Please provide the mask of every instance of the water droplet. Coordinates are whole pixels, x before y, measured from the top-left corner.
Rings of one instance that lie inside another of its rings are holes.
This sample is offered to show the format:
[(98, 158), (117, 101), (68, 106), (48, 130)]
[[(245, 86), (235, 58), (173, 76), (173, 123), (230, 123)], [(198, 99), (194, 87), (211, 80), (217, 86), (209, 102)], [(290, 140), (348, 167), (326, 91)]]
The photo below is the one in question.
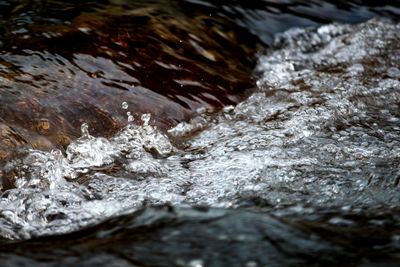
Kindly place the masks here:
[(128, 118), (128, 122), (133, 122), (134, 120), (134, 118), (132, 114), (130, 113), (132, 112), (128, 112), (126, 113)]
[(83, 123), (81, 126), (81, 131), (82, 137), (86, 137), (90, 136), (88, 128), (89, 128), (88, 124), (87, 123)]
[(122, 102), (122, 108), (125, 110), (129, 108), (129, 106), (127, 102)]
[(142, 122), (143, 120), (143, 125), (146, 126), (150, 125), (151, 115), (152, 114), (147, 113), (145, 115), (144, 113), (141, 117)]

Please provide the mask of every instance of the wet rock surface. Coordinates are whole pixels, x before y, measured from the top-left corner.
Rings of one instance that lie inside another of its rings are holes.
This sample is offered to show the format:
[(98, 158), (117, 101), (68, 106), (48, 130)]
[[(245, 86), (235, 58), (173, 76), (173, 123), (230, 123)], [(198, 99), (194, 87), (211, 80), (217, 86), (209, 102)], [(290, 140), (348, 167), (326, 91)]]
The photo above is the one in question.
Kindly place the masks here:
[[(211, 17), (203, 13), (183, 9), (178, 1), (161, 1), (153, 3), (138, 1), (105, 1), (85, 3), (46, 1), (22, 1), (18, 4), (11, 4), (0, 12), (5, 23), (3, 32), (0, 36), (0, 94), (0, 123), (12, 128), (15, 136), (1, 139), (0, 159), (6, 157), (14, 146), (29, 145), (35, 148), (47, 149), (55, 147), (64, 147), (80, 135), (80, 125), (86, 122), (92, 132), (99, 136), (109, 136), (128, 123), (126, 112), (130, 112), (137, 119), (142, 113), (151, 113), (159, 127), (165, 129), (192, 118), (198, 108), (220, 109), (223, 105), (237, 103), (246, 96), (246, 90), (255, 87), (250, 75), (255, 63), (254, 55), (257, 39), (243, 29), (217, 15)], [(127, 111), (121, 108), (121, 102), (125, 102), (131, 107)]]
[[(130, 214), (117, 217), (90, 228), (69, 235), (48, 237), (21, 243), (0, 244), (0, 258), (3, 266), (96, 266), (100, 265), (115, 266), (343, 266), (344, 261), (346, 266), (396, 266), (399, 260), (400, 244), (398, 238), (393, 238), (390, 234), (398, 234), (399, 220), (395, 213), (390, 214), (380, 211), (371, 210), (356, 214), (348, 213), (340, 220), (336, 220), (334, 215), (326, 211), (317, 215), (311, 214), (301, 219), (288, 216), (284, 218), (274, 215), (254, 211), (199, 208), (195, 209), (164, 207), (150, 207)], [(373, 221), (381, 221), (384, 216), (385, 228)]]
[[(398, 266), (400, 261), (399, 227), (400, 109), (399, 43), (400, 27), (397, 21), (374, 19), (364, 23), (353, 25), (335, 23), (313, 28), (294, 28), (276, 35), (269, 48), (259, 54), (256, 70), (257, 87), (249, 97), (235, 106), (226, 105), (221, 112), (212, 114), (204, 110), (198, 110), (199, 115), (164, 132), (155, 126), (158, 117), (145, 114), (111, 137), (93, 137), (88, 125), (82, 124), (80, 138), (72, 141), (64, 151), (23, 150), (2, 165), (0, 176), (2, 184), (0, 203), (0, 262), (7, 266), (39, 266), (72, 265), (94, 266), (110, 262), (110, 266), (367, 266)], [(2, 136), (13, 136), (16, 130), (3, 123), (0, 128)], [(131, 102), (120, 105), (128, 121)], [(40, 125), (48, 128), (43, 120)]]

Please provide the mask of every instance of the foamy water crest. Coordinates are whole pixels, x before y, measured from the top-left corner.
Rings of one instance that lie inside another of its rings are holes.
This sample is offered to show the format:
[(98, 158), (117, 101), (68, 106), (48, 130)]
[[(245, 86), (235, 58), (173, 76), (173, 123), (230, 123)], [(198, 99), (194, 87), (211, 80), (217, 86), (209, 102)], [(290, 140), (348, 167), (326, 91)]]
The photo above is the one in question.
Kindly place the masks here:
[[(276, 37), (275, 46), (260, 56), (256, 72), (259, 76), (256, 93), (235, 107), (227, 107), (217, 115), (200, 115), (189, 122), (183, 122), (164, 134), (153, 127), (149, 115), (143, 115), (141, 124), (131, 124), (111, 138), (92, 137), (83, 125), (82, 137), (70, 144), (65, 154), (58, 151), (47, 152), (31, 150), (7, 164), (2, 173), (14, 182), (15, 188), (4, 192), (0, 201), (0, 236), (13, 239), (72, 231), (107, 218), (148, 204), (205, 205), (222, 207), (259, 206), (281, 212), (289, 210), (300, 213), (310, 209), (331, 208), (336, 209), (389, 208), (398, 207), (400, 202), (399, 185), (400, 169), (400, 65), (400, 26), (387, 21), (373, 20), (366, 23), (354, 26), (333, 24), (313, 29), (292, 29)], [(123, 102), (122, 107), (130, 117), (128, 106)]]

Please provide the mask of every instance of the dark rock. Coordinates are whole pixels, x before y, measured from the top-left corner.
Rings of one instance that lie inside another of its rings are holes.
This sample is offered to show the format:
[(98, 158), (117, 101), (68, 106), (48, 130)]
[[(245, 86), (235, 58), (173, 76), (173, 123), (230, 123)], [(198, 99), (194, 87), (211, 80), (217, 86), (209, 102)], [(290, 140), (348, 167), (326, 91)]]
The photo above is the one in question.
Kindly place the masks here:
[[(257, 39), (244, 30), (219, 16), (210, 17), (206, 14), (193, 12), (187, 13), (176, 1), (169, 4), (161, 3), (85, 3), (39, 2), (22, 2), (16, 9), (0, 11), (1, 15), (7, 21), (6, 32), (0, 37), (2, 41), (0, 57), (0, 122), (7, 130), (0, 142), (0, 160), (9, 155), (14, 148), (23, 145), (44, 149), (55, 147), (64, 147), (80, 134), (80, 125), (85, 122), (89, 124), (89, 130), (96, 135), (109, 136), (128, 123), (126, 112), (130, 111), (137, 121), (142, 113), (152, 113), (155, 125), (165, 129), (192, 117), (198, 108), (218, 109), (227, 104), (235, 104), (246, 96), (246, 90), (254, 86), (251, 76)], [(126, 110), (120, 106), (125, 101), (129, 106)]]
[[(170, 208), (172, 207), (154, 207), (144, 209), (108, 220), (101, 224), (75, 233), (19, 242), (5, 242), (0, 245), (0, 259), (3, 266), (218, 266), (394, 266), (400, 263), (398, 242), (394, 238), (399, 229), (393, 216), (377, 211), (370, 211), (355, 215), (350, 213), (344, 216), (352, 223), (335, 222), (336, 213), (327, 213), (301, 218), (294, 216), (283, 218), (276, 217), (270, 214), (241, 210)], [(386, 221), (385, 228), (371, 222), (377, 221), (383, 217)]]

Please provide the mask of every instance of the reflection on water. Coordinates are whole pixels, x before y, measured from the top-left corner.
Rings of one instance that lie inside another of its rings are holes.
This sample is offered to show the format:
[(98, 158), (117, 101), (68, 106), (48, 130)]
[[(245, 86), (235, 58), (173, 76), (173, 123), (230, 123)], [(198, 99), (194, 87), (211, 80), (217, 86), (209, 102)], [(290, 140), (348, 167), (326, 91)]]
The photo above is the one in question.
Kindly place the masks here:
[(110, 135), (128, 123), (120, 107), (121, 102), (126, 101), (130, 106), (132, 115), (138, 119), (142, 113), (152, 113), (158, 126), (165, 129), (192, 117), (198, 108), (217, 109), (226, 104), (234, 104), (243, 99), (248, 89), (254, 87), (251, 75), (255, 60), (256, 38), (243, 29), (219, 16), (210, 17), (200, 12), (186, 13), (176, 1), (155, 3), (133, 1), (129, 2), (70, 3), (66, 4), (55, 1), (21, 1), (20, 5), (10, 4), (0, 11), (3, 29), (0, 50), (1, 106), (0, 114), (3, 139), (0, 143), (0, 159), (9, 156), (12, 149), (27, 144), (33, 147), (44, 149), (65, 147), (71, 140), (78, 137), (80, 125), (85, 122), (89, 124), (90, 130), (97, 135)]
[[(130, 125), (112, 138), (95, 138), (88, 133), (86, 125), (81, 128), (83, 136), (68, 146), (65, 157), (60, 151), (46, 152), (32, 150), (7, 164), (4, 169), (5, 176), (17, 187), (4, 192), (1, 203), (2, 217), (2, 236), (6, 238), (24, 238), (72, 231), (122, 213), (129, 213), (143, 206), (159, 204), (188, 207), (192, 205), (202, 205), (227, 208), (247, 208), (266, 211), (275, 216), (291, 220), (319, 236), (315, 252), (303, 247), (305, 253), (320, 253), (321, 249), (338, 260), (343, 256), (337, 249), (359, 250), (357, 240), (375, 229), (373, 225), (399, 225), (398, 217), (387, 216), (392, 211), (395, 215), (400, 199), (398, 183), (400, 118), (398, 113), (400, 96), (398, 54), (399, 25), (387, 21), (373, 20), (357, 26), (341, 25), (327, 25), (313, 30), (295, 29), (278, 36), (274, 47), (261, 57), (257, 69), (261, 76), (255, 93), (235, 107), (228, 106), (218, 115), (204, 114), (187, 123), (183, 122), (168, 132), (174, 143), (151, 125), (151, 117), (146, 114), (142, 116), (142, 126)], [(371, 257), (365, 252), (373, 249), (378, 254), (397, 247), (397, 231), (389, 227), (380, 241), (386, 250), (366, 246), (361, 259)], [(347, 226), (354, 239), (348, 243), (338, 227)], [(320, 233), (321, 227), (337, 234), (337, 240)], [(171, 215), (151, 215), (153, 211), (145, 210), (143, 216), (155, 216), (162, 221)], [(232, 216), (221, 210), (214, 219)], [(196, 136), (184, 141), (186, 135), (204, 129)], [(238, 223), (248, 216), (259, 216), (249, 214), (242, 218), (239, 211), (235, 217)], [(232, 233), (239, 236), (246, 229), (241, 226)], [(193, 211), (184, 210), (176, 219), (186, 221), (184, 213)], [(360, 219), (366, 221), (369, 228), (361, 230)], [(292, 237), (282, 237), (286, 247)], [(196, 219), (209, 218), (206, 214), (200, 213)], [(279, 227), (273, 223), (275, 231), (280, 232)], [(305, 242), (297, 235), (297, 242)], [(60, 243), (58, 249), (63, 249), (64, 245)]]
[(138, 118), (143, 113), (152, 113), (158, 126), (165, 129), (194, 116), (199, 108), (214, 110), (228, 104), (236, 104), (248, 95), (247, 89), (254, 87), (250, 74), (255, 64), (257, 44), (271, 44), (273, 35), (294, 26), (314, 26), (332, 21), (351, 22), (360, 22), (377, 15), (398, 17), (398, 8), (388, 3), (358, 5), (341, 1), (337, 2), (311, 1), (260, 1), (248, 3), (243, 1), (211, 3), (207, 1), (115, 1), (62, 2), (56, 1), (0, 1), (0, 41), (1, 117), (0, 159), (11, 156), (13, 149), (26, 145), (41, 149), (62, 148), (79, 136), (80, 124), (87, 122), (92, 132), (98, 135), (111, 135), (126, 124), (125, 114), (120, 109), (120, 103), (124, 101), (130, 103), (132, 116)]
[(237, 24), (247, 28), (254, 34), (266, 43), (271, 44), (274, 38), (274, 34), (278, 32), (282, 32), (294, 26), (299, 27), (307, 27), (330, 23), (335, 21), (340, 22), (353, 23), (362, 22), (377, 15), (394, 18), (398, 18), (400, 14), (398, 1), (386, 0), (377, 2), (373, 1), (321, 0), (272, 0), (250, 1), (241, 0), (231, 1), (227, 0), (219, 1), (187, 0), (182, 2), (188, 2), (193, 4), (198, 8), (203, 8), (212, 14), (221, 13), (228, 19), (236, 22)]
[[(226, 105), (218, 114), (195, 104), (196, 112), (165, 132), (155, 126), (160, 118), (152, 107), (149, 114), (127, 99), (107, 98), (128, 125), (120, 131), (107, 137), (98, 137), (91, 124), (103, 120), (94, 115), (79, 128), (81, 137), (72, 141), (63, 151), (22, 150), (5, 162), (0, 173), (4, 190), (0, 201), (0, 234), (3, 239), (39, 239), (31, 241), (1, 244), (0, 260), (12, 266), (18, 262), (27, 265), (44, 262), (52, 267), (62, 254), (68, 267), (81, 262), (93, 267), (101, 256), (117, 266), (204, 266), (336, 266), (346, 260), (351, 266), (395, 266), (399, 261), (399, 235), (400, 99), (400, 27), (397, 22), (381, 19), (375, 19), (358, 25), (332, 24), (310, 28), (294, 28), (276, 35), (274, 40), (258, 36), (271, 45), (257, 56), (256, 89), (237, 105)], [(143, 79), (122, 68), (115, 61), (86, 52), (74, 52), (72, 61), (61, 54), (54, 62), (54, 55), (25, 49), (22, 53), (3, 53), (0, 58), (12, 65), (4, 65), (4, 73), (18, 65), (18, 72), (11, 71), (15, 83), (31, 85), (17, 90), (12, 85), (4, 94), (11, 99), (29, 94), (29, 88), (45, 88), (51, 77), (58, 83), (57, 75), (61, 63), (77, 77), (81, 73), (95, 75), (97, 90), (69, 90), (54, 90), (42, 93), (47, 96), (77, 97), (84, 108), (92, 99), (108, 90), (101, 86), (117, 77), (120, 84), (135, 84), (135, 96), (146, 101), (154, 95), (155, 103), (183, 104), (162, 92), (139, 87)], [(260, 1), (256, 6), (212, 5), (202, 1), (187, 1), (189, 6), (202, 6), (197, 10), (222, 10), (219, 16), (234, 20), (236, 27), (256, 16), (256, 10), (265, 6), (277, 7), (294, 16), (293, 10), (304, 10), (305, 4), (300, 2), (273, 3)], [(339, 5), (341, 12), (355, 12), (354, 21), (368, 17), (371, 11), (392, 16), (398, 10), (393, 7), (363, 7), (358, 11)], [(217, 59), (209, 50), (201, 50), (195, 37), (189, 44), (201, 57), (193, 59), (193, 66)], [(57, 104), (59, 99), (38, 98), (60, 113), (59, 119), (70, 117)], [(200, 87), (207, 81), (178, 79), (180, 85)], [(215, 98), (224, 103), (227, 96), (210, 90), (206, 103)], [(160, 67), (176, 72), (176, 65), (162, 61), (154, 63)], [(53, 121), (39, 120), (41, 133), (53, 125)], [(42, 236), (67, 233), (79, 230), (76, 234), (46, 238)], [(41, 77), (46, 74), (47, 80), (22, 76), (26, 72)], [(308, 6), (321, 8), (326, 5), (316, 1)], [(246, 10), (243, 18), (232, 10)], [(227, 255), (237, 255), (237, 262), (231, 261)], [(103, 3), (97, 7), (106, 10), (111, 6)], [(231, 68), (245, 75), (233, 62)], [(82, 249), (79, 254), (70, 249), (76, 246)], [(121, 8), (122, 2), (115, 1), (115, 8)], [(151, 256), (156, 246), (158, 253), (156, 257)], [(75, 113), (82, 105), (72, 106)], [(97, 69), (108, 69), (103, 73), (97, 73)], [(319, 23), (328, 19), (321, 16)], [(306, 21), (313, 17), (307, 13)], [(39, 69), (34, 66), (48, 64)], [(251, 17), (247, 12), (253, 9)]]

